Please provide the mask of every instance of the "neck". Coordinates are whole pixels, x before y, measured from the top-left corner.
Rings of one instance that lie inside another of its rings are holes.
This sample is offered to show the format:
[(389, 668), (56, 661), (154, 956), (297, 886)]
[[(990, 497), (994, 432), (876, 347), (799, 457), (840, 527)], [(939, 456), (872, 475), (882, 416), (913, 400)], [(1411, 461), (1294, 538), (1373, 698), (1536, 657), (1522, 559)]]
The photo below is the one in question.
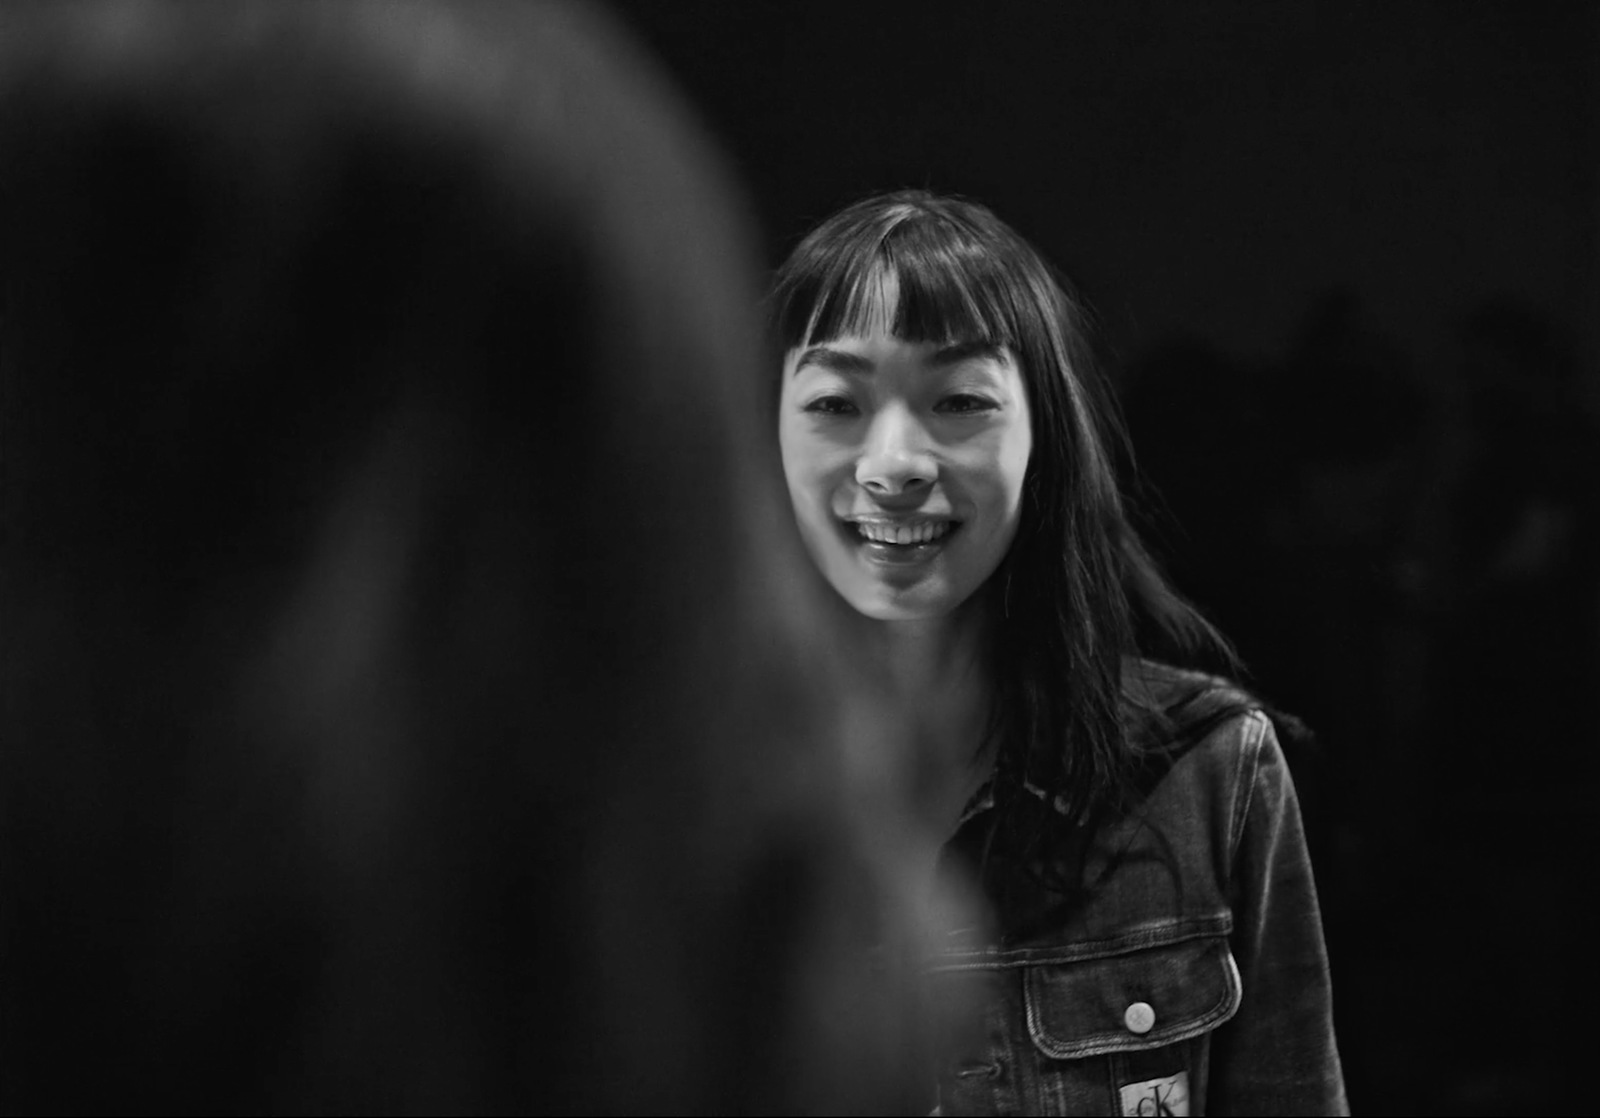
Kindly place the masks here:
[(879, 623), (875, 627), (872, 658), (884, 681), (896, 695), (907, 698), (919, 698), (943, 692), (952, 685), (961, 685), (981, 675), (981, 645), (983, 633), (981, 619), (973, 614), (938, 619)]
[(991, 622), (983, 601), (970, 601), (952, 614), (942, 618), (899, 622), (869, 622), (866, 644), (869, 663), (918, 744), (910, 786), (914, 809), (927, 825), (947, 834), (953, 829), (961, 809), (986, 776), (993, 759), (979, 753), (988, 717), (992, 683), (985, 655)]

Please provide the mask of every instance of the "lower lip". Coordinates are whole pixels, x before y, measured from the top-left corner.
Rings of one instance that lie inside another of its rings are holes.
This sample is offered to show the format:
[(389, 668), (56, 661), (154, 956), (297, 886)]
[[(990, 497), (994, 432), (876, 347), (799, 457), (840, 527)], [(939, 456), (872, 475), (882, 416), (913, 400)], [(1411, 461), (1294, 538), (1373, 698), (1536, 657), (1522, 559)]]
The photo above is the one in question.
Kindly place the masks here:
[(940, 538), (926, 543), (902, 545), (888, 544), (864, 539), (851, 527), (846, 527), (849, 536), (869, 561), (887, 566), (906, 567), (928, 562), (943, 551), (958, 529), (953, 528)]

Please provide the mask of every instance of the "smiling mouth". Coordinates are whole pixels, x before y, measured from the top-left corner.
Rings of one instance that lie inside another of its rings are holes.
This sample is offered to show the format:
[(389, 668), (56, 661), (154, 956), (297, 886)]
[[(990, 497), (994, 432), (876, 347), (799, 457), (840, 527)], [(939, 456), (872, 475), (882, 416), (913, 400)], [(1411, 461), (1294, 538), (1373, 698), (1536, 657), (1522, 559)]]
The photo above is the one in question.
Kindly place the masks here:
[(844, 521), (848, 532), (870, 557), (885, 562), (914, 562), (929, 558), (940, 551), (960, 525), (958, 521), (939, 518), (905, 518), (901, 519), (855, 519)]

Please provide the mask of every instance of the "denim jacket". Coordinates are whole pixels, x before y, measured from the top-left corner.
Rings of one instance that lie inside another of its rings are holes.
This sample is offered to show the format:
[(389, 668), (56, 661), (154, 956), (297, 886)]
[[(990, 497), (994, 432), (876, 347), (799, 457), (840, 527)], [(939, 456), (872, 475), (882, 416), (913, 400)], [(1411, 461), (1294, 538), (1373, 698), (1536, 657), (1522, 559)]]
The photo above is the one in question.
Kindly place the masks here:
[[(1329, 974), (1318, 905), (1297, 799), (1273, 721), (1257, 702), (1219, 681), (1163, 669), (1155, 686), (1172, 691), (1200, 686), (1211, 706), (1224, 712), (1158, 777), (1134, 809), (1098, 830), (1081, 829), (1085, 890), (1069, 902), (1010, 867), (988, 865), (983, 888), (993, 896), (996, 874), (1007, 879), (1007, 900), (997, 906), (998, 933), (954, 930), (933, 965), (935, 989), (966, 1000), (939, 1067), (939, 1114), (1271, 1115), (1348, 1113), (1332, 1019)], [(947, 864), (977, 850), (994, 821), (993, 796), (979, 793), (946, 850)]]

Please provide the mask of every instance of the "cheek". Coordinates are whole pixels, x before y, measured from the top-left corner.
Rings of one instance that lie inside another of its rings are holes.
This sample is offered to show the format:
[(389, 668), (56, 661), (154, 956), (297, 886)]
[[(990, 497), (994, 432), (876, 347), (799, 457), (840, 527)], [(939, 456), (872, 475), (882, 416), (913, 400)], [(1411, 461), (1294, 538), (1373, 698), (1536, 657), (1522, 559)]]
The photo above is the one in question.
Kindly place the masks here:
[(1031, 436), (1025, 428), (1020, 433), (1009, 432), (993, 440), (984, 448), (981, 456), (971, 463), (969, 474), (980, 491), (985, 513), (997, 528), (1012, 523), (1019, 515), (1024, 485), (1031, 456)]
[(1010, 432), (1001, 445), (997, 466), (1006, 500), (1007, 517), (1014, 520), (1020, 512), (1022, 495), (1031, 458), (1032, 438), (1030, 427), (1025, 422)]
[(802, 481), (806, 474), (809, 456), (804, 442), (787, 422), (780, 422), (778, 432), (782, 467), (791, 492), (798, 493)]
[(785, 427), (780, 427), (780, 448), (782, 465), (791, 499), (802, 516), (827, 505), (829, 494), (829, 457), (814, 439), (809, 439)]

